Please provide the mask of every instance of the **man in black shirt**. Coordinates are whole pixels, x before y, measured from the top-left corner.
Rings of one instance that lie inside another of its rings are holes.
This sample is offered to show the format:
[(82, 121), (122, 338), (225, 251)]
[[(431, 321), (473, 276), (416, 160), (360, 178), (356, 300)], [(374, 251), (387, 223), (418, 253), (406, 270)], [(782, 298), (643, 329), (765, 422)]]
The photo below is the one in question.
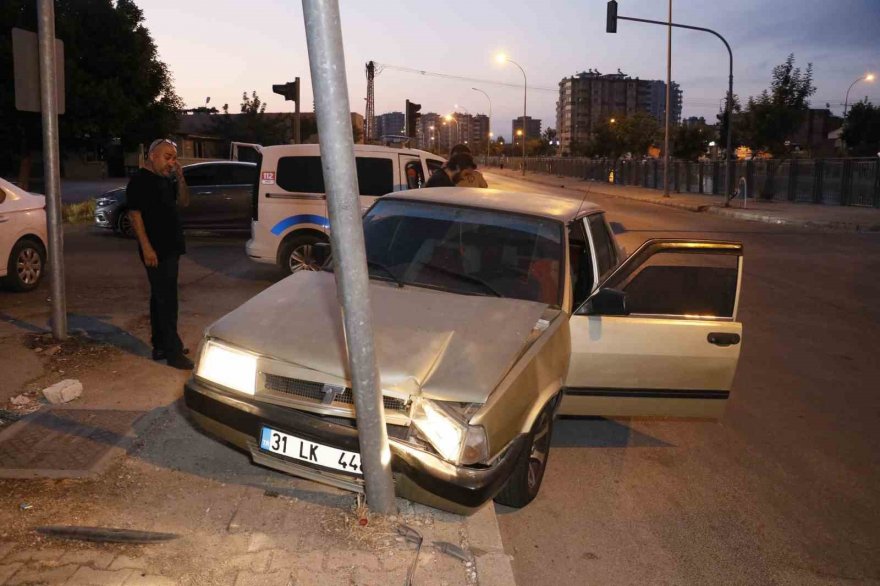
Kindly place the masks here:
[(476, 169), (472, 156), (466, 153), (456, 153), (451, 156), (445, 165), (433, 173), (426, 183), (424, 187), (451, 187), (456, 185), (463, 172)]
[(150, 285), (150, 308), (152, 355), (154, 360), (166, 359), (169, 366), (186, 370), (193, 368), (193, 362), (185, 356), (186, 351), (177, 332), (178, 306), (178, 267), (180, 255), (185, 254), (185, 243), (177, 206), (187, 206), (189, 202), (189, 191), (177, 158), (177, 146), (169, 139), (158, 139), (149, 146), (146, 163), (131, 179), (127, 187), (126, 196), (133, 228), (138, 240), (140, 257), (145, 266)]

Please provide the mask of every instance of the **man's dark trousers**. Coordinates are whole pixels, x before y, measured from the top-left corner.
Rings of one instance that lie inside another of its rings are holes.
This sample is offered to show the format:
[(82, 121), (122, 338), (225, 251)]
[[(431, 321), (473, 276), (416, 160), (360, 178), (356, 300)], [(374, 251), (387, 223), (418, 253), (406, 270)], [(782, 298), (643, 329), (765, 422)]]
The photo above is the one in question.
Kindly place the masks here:
[(172, 357), (182, 355), (183, 345), (177, 333), (178, 309), (178, 278), (179, 256), (171, 255), (158, 261), (158, 267), (146, 267), (151, 290), (150, 303), (151, 339), (154, 349), (163, 350), (168, 357)]

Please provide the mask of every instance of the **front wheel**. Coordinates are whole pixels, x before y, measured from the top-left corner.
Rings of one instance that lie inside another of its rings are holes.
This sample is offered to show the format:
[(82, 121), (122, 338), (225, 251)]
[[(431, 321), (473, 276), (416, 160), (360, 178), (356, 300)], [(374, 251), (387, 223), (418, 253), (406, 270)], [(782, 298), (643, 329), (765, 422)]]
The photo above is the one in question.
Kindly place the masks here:
[(500, 504), (516, 508), (524, 507), (536, 497), (541, 486), (549, 455), (552, 432), (555, 401), (551, 400), (538, 416), (529, 433), (527, 446), (520, 455), (514, 468), (506, 484), (493, 500)]
[(14, 291), (29, 291), (36, 288), (43, 276), (46, 263), (46, 254), (42, 245), (37, 241), (28, 238), (20, 240), (13, 248), (8, 263), (7, 282)]
[(282, 268), (291, 274), (303, 271), (316, 271), (321, 270), (322, 266), (318, 261), (314, 253), (314, 245), (325, 240), (315, 235), (307, 234), (300, 236), (295, 236), (289, 239), (282, 248), (279, 260)]
[(127, 210), (121, 210), (118, 216), (116, 224), (116, 231), (123, 236), (127, 238), (131, 238), (134, 237), (134, 231), (129, 211)]

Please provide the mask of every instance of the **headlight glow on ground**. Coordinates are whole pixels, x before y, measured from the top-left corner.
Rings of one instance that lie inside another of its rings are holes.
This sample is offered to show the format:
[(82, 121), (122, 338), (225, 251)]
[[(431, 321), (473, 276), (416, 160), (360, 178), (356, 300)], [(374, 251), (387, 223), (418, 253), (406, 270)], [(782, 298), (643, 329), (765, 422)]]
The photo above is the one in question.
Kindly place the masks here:
[(197, 375), (220, 385), (252, 395), (255, 393), (255, 386), (257, 361), (254, 355), (239, 351), (210, 340), (206, 344), (199, 363)]

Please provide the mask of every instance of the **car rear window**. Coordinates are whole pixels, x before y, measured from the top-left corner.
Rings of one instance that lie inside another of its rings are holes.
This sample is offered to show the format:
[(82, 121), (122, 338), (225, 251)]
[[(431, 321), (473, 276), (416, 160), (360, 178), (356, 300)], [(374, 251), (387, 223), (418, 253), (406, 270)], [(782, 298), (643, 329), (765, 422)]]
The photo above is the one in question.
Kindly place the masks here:
[(371, 196), (379, 196), (384, 195), (394, 190), (393, 175), (393, 164), (392, 160), (388, 158), (368, 157), (356, 157), (356, 163), (360, 195)]
[(232, 185), (249, 185), (253, 184), (256, 174), (256, 167), (249, 165), (231, 165), (232, 169)]
[(185, 179), (188, 186), (193, 187), (212, 185), (217, 185), (216, 165), (198, 165), (200, 166), (191, 167), (184, 170)]

